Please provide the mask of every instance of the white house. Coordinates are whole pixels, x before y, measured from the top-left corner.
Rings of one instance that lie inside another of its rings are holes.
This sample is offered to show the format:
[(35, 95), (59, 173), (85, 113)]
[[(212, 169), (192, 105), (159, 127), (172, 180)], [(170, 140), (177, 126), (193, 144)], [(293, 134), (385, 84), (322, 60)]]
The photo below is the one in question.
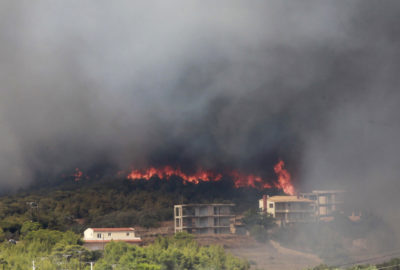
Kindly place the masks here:
[(84, 231), (84, 239), (83, 237), (84, 246), (92, 250), (103, 249), (105, 244), (111, 241), (121, 241), (133, 244), (141, 243), (141, 238), (135, 235), (135, 228), (89, 228)]

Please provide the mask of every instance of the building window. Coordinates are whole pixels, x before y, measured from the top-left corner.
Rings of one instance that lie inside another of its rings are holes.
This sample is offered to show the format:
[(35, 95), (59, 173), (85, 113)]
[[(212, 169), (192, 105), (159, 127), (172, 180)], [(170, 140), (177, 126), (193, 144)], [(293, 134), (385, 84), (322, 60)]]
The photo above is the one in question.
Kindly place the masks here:
[(129, 236), (131, 234), (128, 232), (127, 231), (126, 236)]
[(101, 233), (98, 233), (97, 235), (98, 236), (96, 237), (101, 239)]
[(180, 227), (180, 219), (176, 219), (176, 227)]
[(272, 203), (270, 203), (269, 206), (269, 208), (274, 208), (274, 204)]
[(111, 236), (111, 233), (108, 233), (108, 236)]

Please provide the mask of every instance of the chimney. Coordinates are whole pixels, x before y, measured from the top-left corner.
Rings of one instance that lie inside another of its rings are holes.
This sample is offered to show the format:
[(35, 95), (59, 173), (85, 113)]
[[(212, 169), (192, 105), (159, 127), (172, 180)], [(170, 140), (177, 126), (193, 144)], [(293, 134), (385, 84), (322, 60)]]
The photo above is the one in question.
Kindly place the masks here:
[(267, 211), (267, 201), (269, 197), (268, 195), (263, 195), (263, 210), (266, 211)]

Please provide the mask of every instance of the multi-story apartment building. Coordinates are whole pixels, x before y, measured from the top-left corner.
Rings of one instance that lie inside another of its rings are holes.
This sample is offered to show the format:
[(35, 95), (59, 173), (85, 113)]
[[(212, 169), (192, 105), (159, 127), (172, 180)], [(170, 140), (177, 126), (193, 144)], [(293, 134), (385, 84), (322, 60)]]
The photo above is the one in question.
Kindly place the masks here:
[(344, 213), (344, 197), (345, 191), (341, 190), (315, 190), (310, 193), (302, 193), (297, 196), (276, 196), (268, 197), (266, 194), (259, 202), (259, 207), (262, 211), (270, 214), (276, 219), (278, 224), (283, 225), (296, 222), (317, 221), (328, 221), (333, 219), (335, 213)]
[(314, 201), (316, 206), (315, 208), (316, 212), (315, 214), (318, 218), (318, 220), (328, 220), (332, 218), (334, 213), (343, 213), (344, 198), (345, 190), (315, 190), (310, 193), (302, 193), (301, 196), (309, 199)]
[(271, 215), (275, 218), (278, 225), (282, 226), (293, 223), (302, 222), (310, 222), (315, 221), (315, 204), (312, 200), (305, 198), (297, 196), (275, 196), (269, 197), (268, 195), (264, 195), (262, 199), (259, 200), (259, 207), (262, 211)]
[(175, 233), (184, 231), (196, 234), (230, 234), (231, 232), (230, 227), (233, 221), (234, 217), (232, 213), (232, 208), (235, 204), (187, 204), (183, 205), (174, 205), (174, 217)]

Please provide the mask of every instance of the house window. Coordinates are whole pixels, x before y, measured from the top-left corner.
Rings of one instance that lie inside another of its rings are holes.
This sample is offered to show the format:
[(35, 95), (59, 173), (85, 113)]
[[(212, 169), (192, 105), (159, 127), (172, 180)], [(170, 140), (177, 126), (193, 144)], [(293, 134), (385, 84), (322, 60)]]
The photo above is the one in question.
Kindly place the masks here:
[(111, 233), (108, 233), (108, 236), (111, 236)]
[(98, 233), (97, 236), (97, 238), (101, 238), (101, 233)]
[(272, 203), (270, 203), (269, 206), (269, 208), (274, 208), (274, 204)]
[(129, 236), (131, 234), (128, 232), (127, 231), (126, 236)]

